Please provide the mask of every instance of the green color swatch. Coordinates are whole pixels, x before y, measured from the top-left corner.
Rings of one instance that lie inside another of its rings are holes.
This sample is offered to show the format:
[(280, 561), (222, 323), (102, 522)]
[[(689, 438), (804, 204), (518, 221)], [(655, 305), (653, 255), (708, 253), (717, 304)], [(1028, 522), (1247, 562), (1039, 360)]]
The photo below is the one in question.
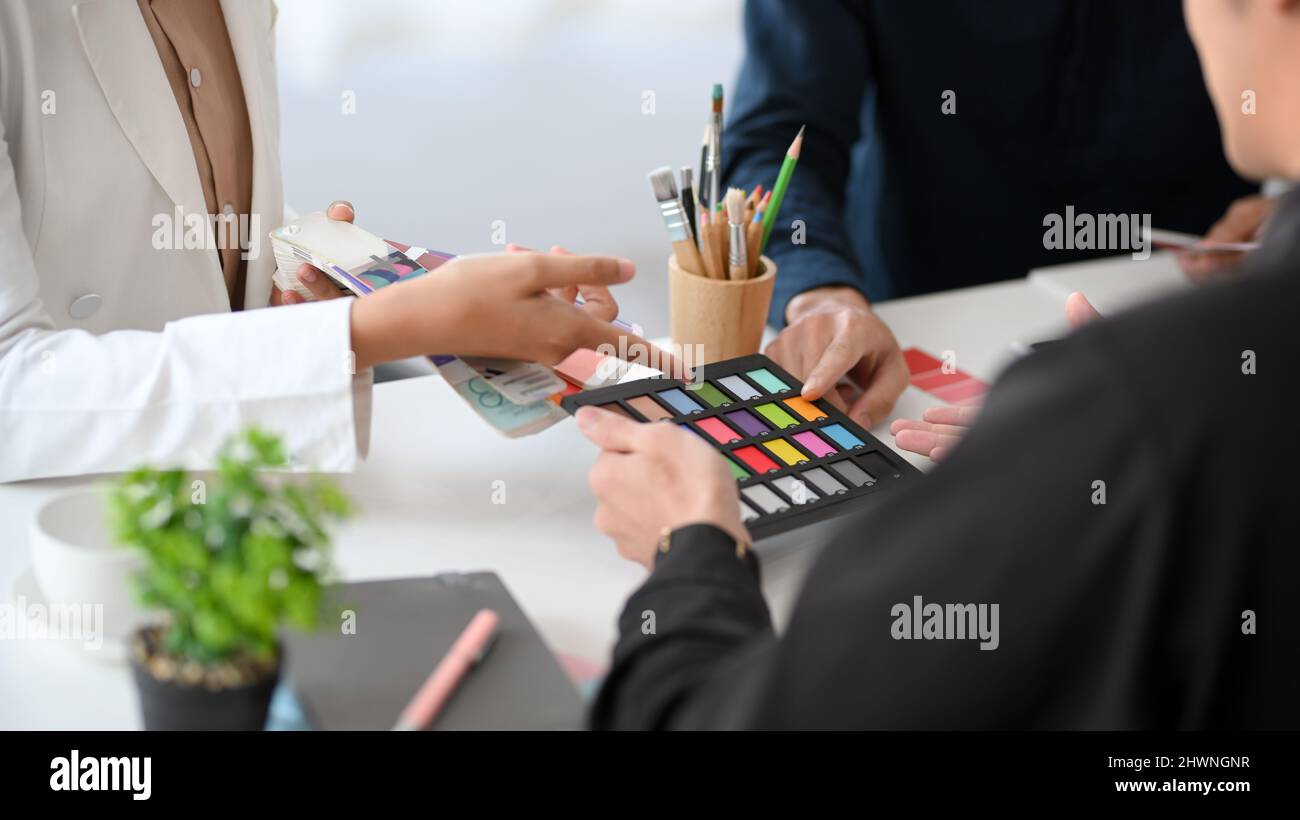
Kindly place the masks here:
[(729, 458), (722, 456), (730, 469), (734, 478), (739, 479), (744, 479), (749, 477), (749, 473)]
[(713, 407), (720, 407), (731, 403), (733, 401), (715, 387), (712, 383), (706, 381), (696, 385), (688, 385), (688, 390), (706, 402)]
[(785, 428), (793, 426), (797, 426), (799, 422), (774, 403), (767, 403), (753, 408), (779, 428)]

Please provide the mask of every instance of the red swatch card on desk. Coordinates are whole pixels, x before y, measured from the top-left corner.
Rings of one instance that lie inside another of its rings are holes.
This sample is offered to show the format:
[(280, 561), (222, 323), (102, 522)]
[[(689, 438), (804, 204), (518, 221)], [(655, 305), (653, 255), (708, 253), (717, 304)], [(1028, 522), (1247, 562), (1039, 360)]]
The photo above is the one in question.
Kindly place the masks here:
[(988, 387), (987, 383), (945, 363), (941, 360), (913, 346), (903, 351), (910, 374), (911, 385), (930, 394), (944, 402), (964, 405), (978, 403)]

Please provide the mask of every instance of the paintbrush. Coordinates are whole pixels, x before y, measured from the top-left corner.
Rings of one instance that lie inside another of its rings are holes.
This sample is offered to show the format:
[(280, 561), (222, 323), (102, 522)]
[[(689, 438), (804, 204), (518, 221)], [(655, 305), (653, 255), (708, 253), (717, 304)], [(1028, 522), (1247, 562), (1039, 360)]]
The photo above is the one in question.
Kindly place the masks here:
[(692, 230), (679, 196), (671, 167), (665, 166), (651, 172), (648, 176), (653, 192), (658, 203), (665, 226), (668, 231), (678, 265), (684, 270), (699, 275), (704, 275), (704, 268)]
[(742, 280), (748, 278), (748, 243), (745, 231), (744, 204), (745, 199), (744, 192), (738, 188), (729, 188), (725, 200), (728, 218), (729, 276), (730, 280)]

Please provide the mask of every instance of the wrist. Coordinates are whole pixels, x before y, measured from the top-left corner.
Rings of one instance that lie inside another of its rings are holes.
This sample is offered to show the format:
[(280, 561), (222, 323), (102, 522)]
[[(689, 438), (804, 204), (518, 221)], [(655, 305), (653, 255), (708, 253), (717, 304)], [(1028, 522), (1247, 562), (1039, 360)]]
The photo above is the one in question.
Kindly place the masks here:
[(829, 308), (846, 307), (869, 310), (870, 302), (857, 288), (846, 285), (832, 285), (812, 289), (799, 293), (788, 302), (786, 310), (786, 323), (792, 323), (811, 313)]
[(718, 522), (708, 521), (695, 521), (672, 528), (665, 528), (657, 542), (652, 564), (656, 564), (671, 552), (690, 550), (724, 550), (732, 554), (735, 558), (744, 561), (752, 552), (752, 541), (742, 526), (731, 527)]
[(352, 348), (358, 370), (368, 369), (380, 363), (398, 360), (414, 356), (442, 352), (438, 333), (443, 323), (431, 317), (423, 309), (425, 301), (415, 297), (414, 288), (420, 282), (411, 282), (384, 289), (371, 294), (353, 299), (350, 322)]
[(350, 342), (358, 371), (369, 369), (382, 362), (391, 361), (390, 352), (386, 348), (387, 341), (382, 331), (382, 313), (373, 295), (354, 299), (350, 316)]

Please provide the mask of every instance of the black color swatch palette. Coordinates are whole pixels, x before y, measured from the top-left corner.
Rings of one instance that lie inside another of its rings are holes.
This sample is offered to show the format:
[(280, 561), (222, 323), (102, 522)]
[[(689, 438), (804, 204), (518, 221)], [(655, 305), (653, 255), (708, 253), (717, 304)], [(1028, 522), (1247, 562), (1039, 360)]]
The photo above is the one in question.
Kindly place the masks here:
[(649, 379), (573, 394), (563, 399), (562, 408), (573, 414), (580, 406), (595, 405), (643, 422), (672, 422), (702, 437), (720, 452), (739, 484), (742, 517), (755, 541), (837, 515), (857, 511), (890, 487), (920, 473), (823, 398), (811, 403), (800, 397), (801, 384), (767, 357), (757, 354), (702, 366), (693, 383), (666, 379)]

